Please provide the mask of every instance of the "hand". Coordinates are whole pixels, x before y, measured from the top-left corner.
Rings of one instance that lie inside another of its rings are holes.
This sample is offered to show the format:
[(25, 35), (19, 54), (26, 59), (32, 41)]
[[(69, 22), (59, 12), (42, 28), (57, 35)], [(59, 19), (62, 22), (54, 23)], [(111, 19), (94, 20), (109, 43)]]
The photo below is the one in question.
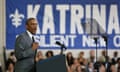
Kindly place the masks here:
[(35, 50), (39, 47), (39, 44), (36, 42), (35, 41), (32, 45), (32, 49)]

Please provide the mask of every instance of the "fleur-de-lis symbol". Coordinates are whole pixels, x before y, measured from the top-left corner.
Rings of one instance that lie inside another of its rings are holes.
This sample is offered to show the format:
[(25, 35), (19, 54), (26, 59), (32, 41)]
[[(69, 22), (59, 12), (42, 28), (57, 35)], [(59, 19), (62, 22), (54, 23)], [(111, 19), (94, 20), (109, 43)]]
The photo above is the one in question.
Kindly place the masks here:
[(24, 15), (19, 13), (18, 9), (16, 9), (14, 14), (10, 14), (10, 16), (8, 17), (12, 18), (12, 23), (16, 28), (21, 25), (22, 19), (24, 19)]

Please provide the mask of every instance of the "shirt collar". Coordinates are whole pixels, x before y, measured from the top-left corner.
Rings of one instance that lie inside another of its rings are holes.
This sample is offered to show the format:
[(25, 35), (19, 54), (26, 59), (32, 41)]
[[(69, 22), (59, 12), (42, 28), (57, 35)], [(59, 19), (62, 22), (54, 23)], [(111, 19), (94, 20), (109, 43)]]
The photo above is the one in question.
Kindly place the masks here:
[(27, 29), (27, 32), (30, 38), (33, 39), (31, 38), (35, 36), (32, 34), (31, 34)]

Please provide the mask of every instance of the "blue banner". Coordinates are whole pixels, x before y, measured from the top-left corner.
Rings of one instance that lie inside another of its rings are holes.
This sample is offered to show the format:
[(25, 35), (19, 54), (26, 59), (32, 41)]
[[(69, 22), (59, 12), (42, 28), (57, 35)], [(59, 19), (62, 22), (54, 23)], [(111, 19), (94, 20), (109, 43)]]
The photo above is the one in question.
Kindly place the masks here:
[(25, 22), (27, 18), (33, 17), (37, 19), (38, 21), (38, 26), (37, 30), (36, 39), (38, 40), (41, 49), (57, 49), (60, 47), (54, 43), (56, 43), (56, 41), (58, 41), (66, 46), (67, 48), (72, 49), (92, 49), (96, 48), (96, 46), (101, 49), (106, 48), (106, 47), (110, 49), (119, 49), (120, 45), (120, 1), (118, 0), (6, 0), (6, 45), (7, 49), (14, 49), (15, 40), (18, 35), (26, 30), (25, 27)]

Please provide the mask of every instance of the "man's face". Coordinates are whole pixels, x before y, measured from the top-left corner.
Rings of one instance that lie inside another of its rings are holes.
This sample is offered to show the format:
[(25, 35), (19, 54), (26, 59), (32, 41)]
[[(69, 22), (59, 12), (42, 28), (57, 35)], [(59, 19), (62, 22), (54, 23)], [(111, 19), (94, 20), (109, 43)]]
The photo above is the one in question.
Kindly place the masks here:
[(33, 34), (36, 34), (37, 26), (37, 22), (34, 18), (33, 20), (30, 20), (26, 26), (26, 29)]

